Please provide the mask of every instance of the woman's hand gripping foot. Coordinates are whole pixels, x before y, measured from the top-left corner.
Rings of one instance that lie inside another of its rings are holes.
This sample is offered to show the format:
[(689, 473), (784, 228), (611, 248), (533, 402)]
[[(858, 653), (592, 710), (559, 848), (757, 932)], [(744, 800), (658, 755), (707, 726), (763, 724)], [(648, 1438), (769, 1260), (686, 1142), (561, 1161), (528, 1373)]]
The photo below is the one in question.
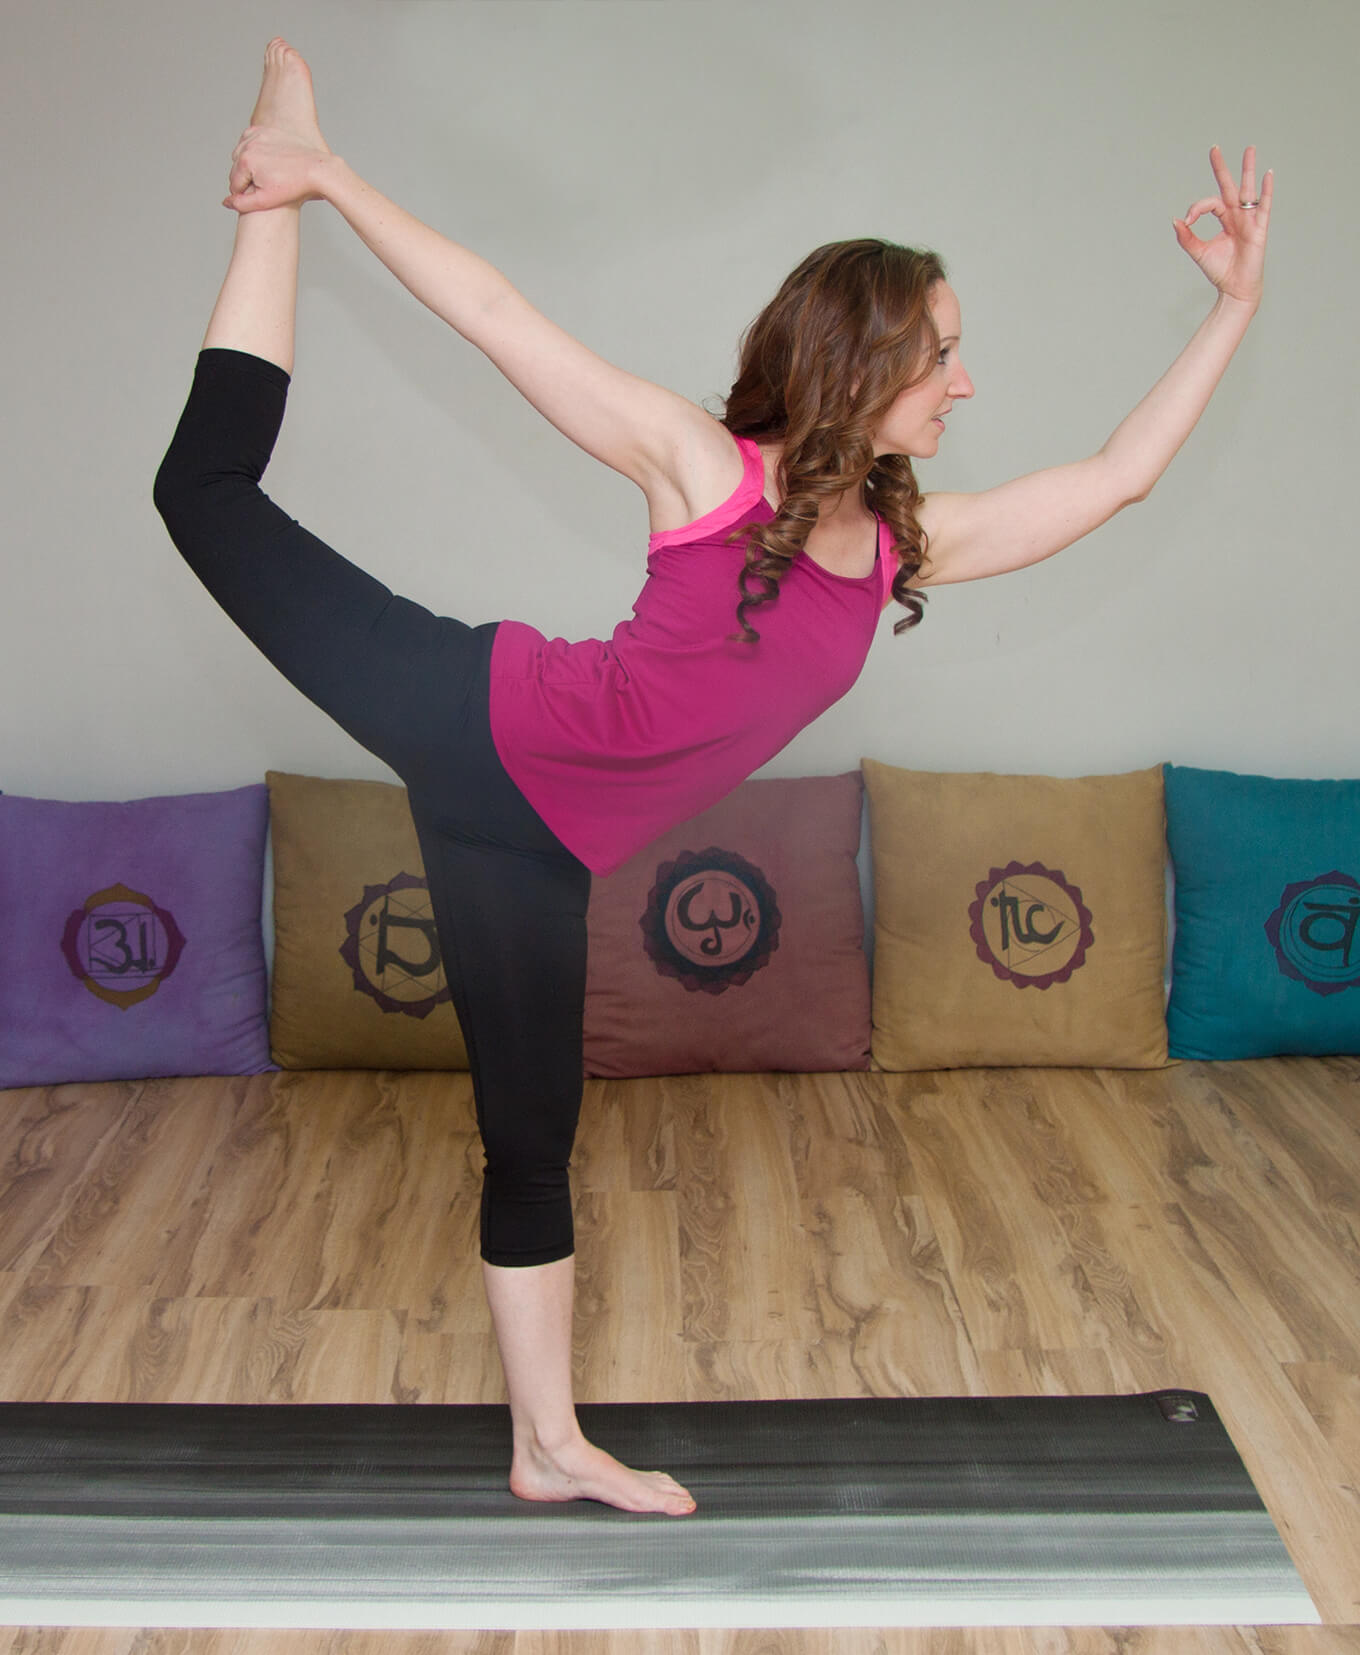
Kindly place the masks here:
[(241, 213), (297, 204), (318, 197), (317, 171), (332, 155), (321, 133), (317, 118), (310, 72), (301, 54), (279, 37), (267, 46), (261, 89), (248, 127), (233, 153), (229, 193), (222, 204)]

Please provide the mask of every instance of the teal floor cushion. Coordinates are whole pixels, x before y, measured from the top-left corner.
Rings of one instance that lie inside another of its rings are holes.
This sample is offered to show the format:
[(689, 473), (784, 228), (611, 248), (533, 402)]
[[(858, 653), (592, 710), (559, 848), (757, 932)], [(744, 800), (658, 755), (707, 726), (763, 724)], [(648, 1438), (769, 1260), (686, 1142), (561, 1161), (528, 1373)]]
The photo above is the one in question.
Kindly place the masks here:
[(1166, 765), (1165, 786), (1168, 841), (1174, 866), (1176, 933), (1168, 1020), (1170, 1055), (1193, 1059), (1233, 1059), (1285, 1054), (1360, 1053), (1360, 780), (1291, 780)]

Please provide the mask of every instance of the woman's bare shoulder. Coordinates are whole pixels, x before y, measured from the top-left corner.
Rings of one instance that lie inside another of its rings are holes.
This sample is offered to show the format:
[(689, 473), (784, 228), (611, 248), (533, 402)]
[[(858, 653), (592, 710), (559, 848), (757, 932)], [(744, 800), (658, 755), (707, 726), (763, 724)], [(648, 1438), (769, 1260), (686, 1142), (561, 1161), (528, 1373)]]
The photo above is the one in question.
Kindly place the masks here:
[(732, 434), (714, 417), (694, 403), (689, 405), (692, 414), (679, 424), (664, 462), (658, 464), (644, 486), (649, 508), (651, 533), (656, 534), (683, 528), (714, 511), (732, 496), (742, 481), (746, 464)]

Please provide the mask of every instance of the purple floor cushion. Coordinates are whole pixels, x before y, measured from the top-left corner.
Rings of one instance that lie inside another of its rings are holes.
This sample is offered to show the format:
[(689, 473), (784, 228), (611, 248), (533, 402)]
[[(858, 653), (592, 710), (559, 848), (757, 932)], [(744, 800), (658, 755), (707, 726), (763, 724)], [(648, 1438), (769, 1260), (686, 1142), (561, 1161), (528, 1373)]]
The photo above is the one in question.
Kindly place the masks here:
[(7, 946), (0, 958), (0, 1087), (182, 1075), (257, 1073), (269, 1069), (266, 972), (261, 931), (261, 902), (267, 810), (267, 788), (257, 785), (229, 791), (108, 803), (0, 797), (0, 889), (4, 895)]

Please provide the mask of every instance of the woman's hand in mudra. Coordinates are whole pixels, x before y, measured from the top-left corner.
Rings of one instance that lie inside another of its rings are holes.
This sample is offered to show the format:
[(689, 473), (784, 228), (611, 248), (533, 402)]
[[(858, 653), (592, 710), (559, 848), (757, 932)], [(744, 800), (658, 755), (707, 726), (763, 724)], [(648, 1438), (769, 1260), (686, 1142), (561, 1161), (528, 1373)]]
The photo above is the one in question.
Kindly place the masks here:
[[(1259, 302), (1263, 285), (1263, 271), (1274, 176), (1268, 170), (1257, 193), (1254, 145), (1244, 152), (1241, 181), (1235, 181), (1217, 145), (1210, 150), (1210, 159), (1220, 192), (1193, 203), (1183, 218), (1174, 221), (1177, 240), (1222, 295), (1256, 306)], [(1206, 213), (1219, 219), (1220, 233), (1208, 240), (1201, 240), (1190, 227)]]

